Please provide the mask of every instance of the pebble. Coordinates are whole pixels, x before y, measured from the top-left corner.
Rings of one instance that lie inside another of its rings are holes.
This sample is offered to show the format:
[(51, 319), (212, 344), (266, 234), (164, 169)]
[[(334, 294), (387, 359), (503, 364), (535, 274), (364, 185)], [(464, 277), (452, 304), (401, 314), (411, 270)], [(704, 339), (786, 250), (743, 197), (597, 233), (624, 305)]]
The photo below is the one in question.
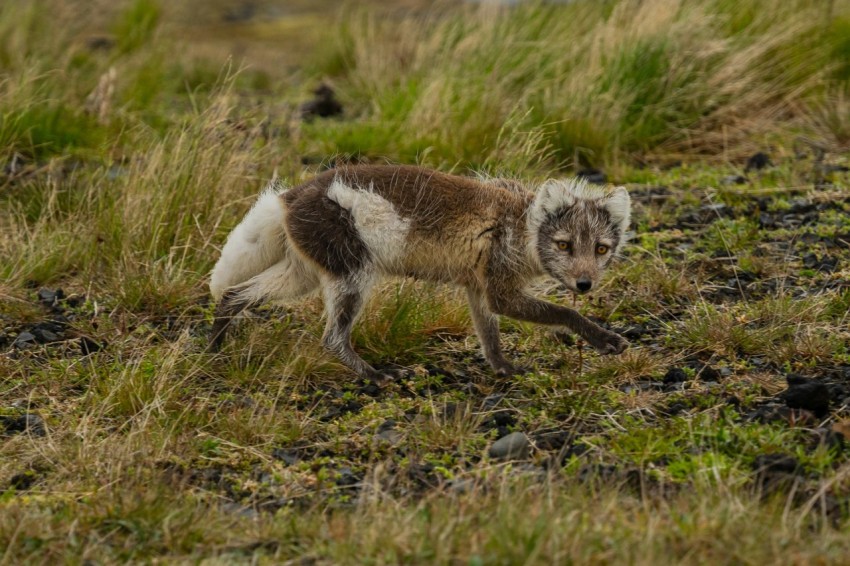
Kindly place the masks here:
[(19, 348), (23, 348), (32, 345), (36, 344), (36, 337), (32, 333), (24, 331), (20, 333), (15, 340), (12, 346)]
[(784, 400), (786, 405), (790, 408), (795, 409), (801, 409), (810, 411), (820, 418), (824, 417), (828, 413), (830, 397), (829, 388), (822, 382), (808, 379), (800, 375), (791, 373), (786, 376), (788, 384), (788, 388), (777, 396)]
[(0, 426), (2, 426), (6, 435), (21, 433), (28, 433), (34, 436), (44, 436), (46, 433), (46, 428), (44, 420), (39, 415), (32, 413), (27, 413), (23, 415), (11, 416), (0, 416)]
[(527, 436), (521, 432), (514, 432), (499, 439), (490, 447), (489, 454), (490, 458), (505, 460), (514, 460), (527, 458), (531, 449), (531, 444)]
[(732, 175), (724, 177), (720, 180), (720, 184), (727, 185), (736, 185), (743, 184), (747, 183), (747, 178), (741, 175)]
[(587, 168), (578, 171), (576, 175), (578, 178), (583, 179), (592, 184), (606, 184), (607, 180), (607, 176), (601, 171), (597, 169), (593, 168)]

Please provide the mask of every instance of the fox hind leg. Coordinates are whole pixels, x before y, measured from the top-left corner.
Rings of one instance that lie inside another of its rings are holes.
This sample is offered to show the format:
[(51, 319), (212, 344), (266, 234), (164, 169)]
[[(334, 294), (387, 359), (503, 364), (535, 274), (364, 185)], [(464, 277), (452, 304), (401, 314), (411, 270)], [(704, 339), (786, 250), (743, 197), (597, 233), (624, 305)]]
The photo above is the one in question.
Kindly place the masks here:
[(367, 278), (347, 277), (342, 278), (332, 277), (327, 277), (322, 283), (327, 321), (322, 340), (323, 346), (347, 366), (356, 372), (362, 378), (379, 381), (383, 380), (376, 370), (358, 355), (354, 350), (351, 343), (351, 333), (354, 325), (364, 305), (371, 285), (363, 281)]
[(239, 292), (232, 288), (225, 292), (216, 307), (212, 329), (210, 335), (210, 341), (207, 347), (207, 352), (218, 352), (220, 349), (226, 336), (227, 330), (236, 316), (249, 306), (249, 302), (240, 297)]
[(233, 320), (246, 308), (268, 302), (292, 300), (310, 292), (318, 287), (319, 279), (316, 272), (297, 258), (287, 255), (284, 259), (245, 282), (228, 288), (223, 294), (216, 308), (213, 325), (207, 350), (213, 352), (219, 350), (226, 336), (227, 331)]

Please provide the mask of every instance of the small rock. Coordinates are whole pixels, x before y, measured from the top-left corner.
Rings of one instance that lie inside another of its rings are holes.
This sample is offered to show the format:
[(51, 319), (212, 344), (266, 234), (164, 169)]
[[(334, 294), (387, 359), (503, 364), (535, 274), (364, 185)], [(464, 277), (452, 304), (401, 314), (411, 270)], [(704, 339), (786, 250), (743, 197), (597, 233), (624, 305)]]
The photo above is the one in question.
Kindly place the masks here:
[(361, 477), (356, 474), (348, 467), (342, 467), (337, 470), (336, 484), (339, 486), (348, 487), (355, 486), (361, 482)]
[(36, 339), (40, 343), (47, 343), (56, 342), (60, 340), (59, 336), (51, 330), (46, 328), (35, 328), (31, 330)]
[(374, 439), (380, 443), (385, 442), (392, 446), (395, 446), (401, 443), (403, 439), (402, 433), (395, 429), (396, 421), (392, 419), (388, 419), (378, 427), (378, 432), (374, 435)]
[(800, 474), (801, 467), (797, 459), (791, 456), (783, 454), (765, 454), (757, 457), (754, 462), (753, 467), (756, 474), (756, 481), (760, 488), (767, 494), (774, 492), (780, 489), (788, 489), (798, 484), (803, 479)]
[(494, 459), (509, 460), (525, 459), (529, 455), (531, 448), (531, 444), (527, 436), (521, 432), (514, 432), (494, 442), (489, 451), (489, 456)]
[(674, 367), (669, 369), (666, 373), (663, 378), (663, 383), (667, 385), (677, 383), (681, 383), (688, 380), (687, 374), (682, 368)]
[(573, 441), (574, 435), (571, 431), (565, 430), (548, 430), (536, 432), (533, 436), (535, 446), (541, 450), (562, 450)]
[(28, 332), (21, 332), (17, 337), (13, 343), (13, 346), (17, 348), (23, 348), (37, 344), (37, 339), (32, 333)]
[(11, 416), (0, 416), (0, 426), (2, 426), (6, 435), (24, 433), (28, 433), (34, 436), (44, 436), (46, 433), (45, 421), (38, 415), (33, 413), (27, 413), (23, 415)]
[(801, 199), (794, 199), (791, 203), (788, 213), (795, 214), (804, 214), (815, 210), (816, 205), (809, 200), (800, 198)]
[(102, 344), (86, 336), (82, 336), (79, 343), (81, 352), (83, 356), (87, 356), (97, 352), (103, 349), (107, 344)]
[(300, 112), (302, 119), (309, 121), (316, 117), (321, 117), (323, 118), (337, 116), (343, 114), (343, 106), (336, 100), (334, 90), (326, 84), (322, 84), (313, 91), (315, 98), (301, 105)]
[(771, 165), (770, 157), (766, 153), (762, 152), (759, 152), (749, 157), (746, 163), (745, 171), (756, 170), (760, 170), (765, 168)]
[(14, 489), (17, 491), (23, 491), (27, 490), (35, 484), (37, 480), (37, 475), (34, 471), (30, 470), (25, 472), (16, 474), (9, 479), (9, 487)]
[(576, 175), (578, 178), (583, 179), (592, 184), (605, 184), (607, 181), (607, 176), (601, 171), (597, 169), (593, 168), (586, 168), (578, 171)]
[(297, 464), (300, 460), (298, 453), (294, 450), (287, 449), (283, 448), (277, 448), (272, 451), (271, 455), (274, 459), (279, 460), (290, 466)]
[(110, 50), (115, 46), (115, 42), (114, 38), (106, 36), (96, 36), (86, 39), (86, 47), (91, 51), (106, 51)]
[(741, 175), (732, 175), (724, 177), (720, 180), (720, 184), (727, 185), (737, 185), (744, 184), (748, 182), (747, 178)]
[(54, 290), (43, 288), (38, 291), (38, 298), (40, 302), (46, 305), (51, 306), (55, 305), (58, 301), (63, 299), (65, 296), (64, 292), (61, 288)]
[(785, 377), (788, 383), (788, 388), (777, 396), (782, 399), (789, 408), (807, 410), (813, 412), (817, 417), (822, 418), (828, 414), (830, 398), (828, 387), (823, 383), (815, 380), (811, 380), (797, 374), (789, 374)]
[(637, 340), (650, 332), (642, 325), (637, 324), (632, 326), (627, 327), (622, 333), (624, 337), (630, 340)]

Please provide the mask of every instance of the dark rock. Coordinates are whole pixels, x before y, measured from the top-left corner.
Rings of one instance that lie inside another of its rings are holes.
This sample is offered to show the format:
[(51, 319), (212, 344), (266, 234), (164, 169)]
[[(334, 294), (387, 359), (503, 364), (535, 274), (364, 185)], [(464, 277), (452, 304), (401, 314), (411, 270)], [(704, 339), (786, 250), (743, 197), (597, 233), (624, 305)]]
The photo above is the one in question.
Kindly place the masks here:
[(367, 395), (371, 397), (379, 397), (382, 391), (381, 387), (377, 384), (373, 382), (369, 382), (360, 387), (358, 390), (361, 393)]
[(64, 299), (65, 295), (62, 289), (51, 290), (49, 289), (43, 288), (38, 291), (38, 298), (40, 302), (48, 306), (53, 306), (60, 300)]
[(745, 415), (745, 420), (766, 423), (781, 421), (788, 422), (792, 420), (797, 421), (795, 410), (774, 401), (767, 401)]
[(541, 450), (560, 450), (572, 443), (574, 435), (571, 431), (565, 430), (548, 430), (535, 432), (532, 436), (534, 440), (534, 445)]
[(720, 371), (709, 365), (701, 362), (695, 362), (688, 365), (695, 371), (696, 378), (704, 382), (719, 382), (723, 376)]
[(3, 428), (3, 434), (7, 435), (26, 433), (36, 436), (44, 436), (46, 433), (46, 428), (44, 420), (38, 415), (33, 413), (27, 413), (23, 415), (11, 416), (0, 416), (0, 424)]
[(297, 451), (295, 450), (283, 448), (277, 448), (272, 451), (271, 455), (274, 459), (279, 460), (290, 466), (298, 463), (301, 459)]
[(756, 457), (753, 466), (756, 476), (756, 484), (767, 494), (783, 489), (791, 488), (804, 479), (800, 476), (801, 467), (799, 461), (792, 456), (783, 454), (765, 454)]
[(594, 168), (585, 168), (578, 171), (576, 174), (577, 178), (583, 179), (592, 184), (605, 184), (607, 181), (607, 177), (601, 170)]
[(794, 409), (802, 409), (810, 411), (815, 414), (818, 418), (823, 418), (827, 415), (829, 408), (830, 396), (828, 387), (822, 382), (808, 379), (797, 374), (789, 374), (785, 377), (788, 383), (788, 388), (777, 396), (783, 400), (788, 407)]
[(641, 325), (637, 324), (632, 326), (627, 327), (621, 334), (626, 338), (630, 340), (637, 340), (646, 335), (650, 333), (647, 328)]
[(374, 437), (375, 440), (379, 442), (385, 442), (392, 446), (395, 446), (401, 443), (403, 439), (402, 433), (395, 429), (397, 422), (393, 419), (388, 419), (379, 426), (377, 432)]
[(494, 459), (509, 460), (525, 459), (529, 455), (531, 448), (531, 443), (526, 435), (521, 432), (513, 432), (493, 443), (489, 450), (489, 456)]
[(745, 171), (756, 170), (760, 170), (765, 168), (771, 165), (770, 157), (766, 153), (762, 152), (759, 152), (749, 157), (746, 163)]
[(639, 379), (631, 383), (622, 385), (619, 389), (626, 394), (634, 394), (646, 391), (654, 390), (659, 391), (665, 389), (665, 384), (649, 379)]
[(724, 177), (720, 180), (720, 184), (727, 185), (736, 185), (745, 184), (748, 182), (747, 178), (741, 175), (732, 175)]
[(688, 376), (686, 372), (681, 368), (675, 367), (671, 367), (666, 373), (663, 378), (663, 383), (666, 385), (684, 382), (688, 380)]
[(102, 344), (86, 336), (82, 336), (79, 342), (81, 354), (84, 356), (87, 356), (100, 351), (107, 346), (105, 342)]
[(794, 199), (792, 202), (790, 207), (787, 212), (794, 214), (804, 214), (812, 211), (816, 209), (816, 205), (807, 199)]
[(86, 39), (86, 48), (91, 51), (110, 51), (115, 45), (115, 39), (107, 36), (96, 36)]
[(39, 326), (41, 327), (34, 327), (31, 332), (39, 343), (50, 343), (59, 341), (60, 339), (59, 335), (54, 332), (50, 329), (45, 327)]
[(25, 491), (31, 488), (36, 483), (38, 476), (35, 471), (29, 470), (25, 472), (16, 474), (11, 477), (9, 481), (9, 487), (17, 491)]
[(660, 410), (666, 415), (671, 416), (675, 416), (690, 409), (690, 405), (684, 401), (680, 399), (672, 402), (667, 405)]
[(318, 117), (326, 118), (341, 115), (343, 112), (343, 107), (336, 99), (334, 90), (326, 84), (322, 84), (313, 91), (315, 98), (301, 105), (300, 110), (300, 114), (303, 119), (308, 121)]
[(363, 480), (360, 476), (352, 471), (349, 467), (341, 467), (336, 472), (336, 484), (343, 487), (349, 487), (358, 485)]
[(13, 343), (13, 346), (17, 348), (24, 348), (28, 346), (35, 345), (37, 342), (36, 336), (31, 333), (26, 331), (20, 333), (17, 337)]
[(831, 273), (837, 270), (838, 264), (838, 258), (826, 255), (819, 259), (815, 253), (809, 253), (804, 256), (802, 260), (804, 267), (811, 269), (814, 269), (820, 272)]

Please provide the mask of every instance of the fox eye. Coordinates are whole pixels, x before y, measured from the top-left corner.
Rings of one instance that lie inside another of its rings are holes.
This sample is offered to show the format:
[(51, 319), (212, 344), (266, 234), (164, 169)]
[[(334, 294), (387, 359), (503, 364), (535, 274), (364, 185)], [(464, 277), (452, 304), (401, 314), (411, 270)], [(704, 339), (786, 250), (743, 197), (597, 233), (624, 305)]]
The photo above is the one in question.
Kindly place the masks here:
[(602, 255), (606, 254), (609, 250), (609, 246), (608, 246), (604, 244), (598, 244), (596, 248), (596, 252), (598, 255)]
[(571, 247), (571, 246), (570, 242), (564, 241), (558, 241), (557, 244), (558, 249), (562, 251), (570, 251)]

